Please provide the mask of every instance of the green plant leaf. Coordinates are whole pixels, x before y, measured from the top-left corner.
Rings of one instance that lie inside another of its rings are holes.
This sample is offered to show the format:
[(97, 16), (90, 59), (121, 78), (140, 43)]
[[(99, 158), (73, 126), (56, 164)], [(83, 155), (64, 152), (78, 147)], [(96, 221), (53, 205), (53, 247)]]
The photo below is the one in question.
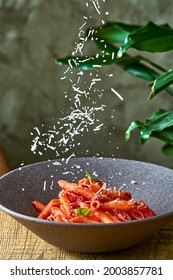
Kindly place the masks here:
[[(101, 53), (94, 56), (82, 56), (78, 57), (74, 56), (70, 56), (62, 58), (58, 58), (55, 62), (60, 65), (64, 64), (68, 64), (71, 68), (75, 67), (79, 67), (83, 70), (89, 70), (97, 68), (106, 65), (116, 64), (122, 68), (126, 71), (131, 74), (152, 82), (158, 78), (159, 78), (160, 74), (158, 71), (166, 72), (166, 69), (145, 57), (141, 56), (131, 56), (125, 53), (121, 58), (117, 59), (117, 55), (119, 48), (112, 43), (119, 42), (123, 40), (129, 36), (136, 34), (138, 32), (144, 34), (148, 32), (147, 30), (152, 31), (156, 29), (160, 30), (165, 29), (173, 30), (167, 25), (158, 26), (151, 22), (149, 22), (146, 26), (142, 27), (138, 25), (134, 25), (126, 24), (118, 22), (109, 22), (102, 26), (95, 28), (91, 28), (86, 31), (86, 36), (94, 42), (101, 52)], [(166, 90), (170, 95), (173, 95), (173, 90), (165, 84), (161, 88)], [(148, 97), (150, 98), (154, 97), (154, 92)]]
[[(115, 63), (129, 73), (149, 81), (153, 81), (155, 79), (160, 76), (159, 75), (158, 70), (166, 72), (166, 69), (152, 61), (147, 58), (140, 55), (136, 56), (131, 56), (126, 53), (121, 58), (117, 59)], [(99, 49), (103, 51), (107, 55), (111, 55), (111, 57), (116, 55), (118, 51), (118, 47), (117, 47), (109, 42), (107, 42), (100, 40), (101, 41), (97, 40), (95, 42)], [(165, 88), (162, 88), (169, 93), (169, 94), (173, 96), (173, 90), (165, 84)], [(147, 65), (146, 65), (140, 62), (145, 62), (151, 66), (153, 66), (157, 71)], [(150, 100), (150, 95), (149, 98)]]
[[(152, 81), (158, 77), (159, 77), (159, 73), (157, 71), (153, 69), (153, 67), (157, 69), (157, 70), (166, 71), (164, 68), (148, 59), (142, 56), (131, 56), (125, 53), (122, 58), (117, 59), (117, 57), (118, 47), (106, 41), (102, 42), (102, 40), (96, 40), (95, 43), (100, 50), (104, 53), (111, 58), (114, 57), (111, 64), (116, 64), (122, 68), (126, 71), (131, 74), (147, 80)], [(145, 62), (148, 64), (152, 66), (152, 68), (147, 65), (146, 65), (141, 62)]]
[(133, 75), (137, 76), (149, 81), (152, 81), (159, 77), (159, 73), (155, 70), (142, 62), (143, 61), (158, 69), (163, 71), (165, 70), (148, 59), (142, 56), (131, 56), (127, 54), (126, 54), (121, 58), (117, 58), (118, 47), (117, 47), (110, 43), (106, 41), (107, 42), (100, 40), (96, 40), (95, 43), (102, 53), (98, 56), (70, 56), (62, 58), (57, 58), (55, 62), (56, 63), (60, 65), (68, 64), (71, 67), (79, 67), (80, 69), (87, 70), (102, 66), (103, 65), (108, 65), (115, 64), (119, 66), (129, 73)]
[(102, 26), (95, 28), (89, 28), (86, 33), (87, 33), (87, 37), (91, 39), (92, 38), (96, 39), (95, 40), (99, 39), (107, 41), (114, 43), (121, 42), (123, 42), (127, 35), (132, 33), (135, 30), (141, 27), (140, 25), (124, 24), (126, 23), (116, 22), (108, 22)]
[(169, 156), (173, 156), (173, 145), (167, 144), (163, 146), (162, 151), (164, 154), (164, 155)]
[(121, 57), (125, 51), (126, 52), (129, 48), (134, 48), (141, 51), (154, 52), (163, 52), (168, 51), (173, 49), (173, 29), (171, 28), (167, 25), (157, 25), (152, 22), (150, 22), (140, 28), (135, 30), (132, 34), (127, 35), (126, 39), (125, 37), (124, 45), (120, 48), (118, 53), (118, 57)]
[[(158, 25), (152, 22), (147, 23), (145, 26), (131, 25), (118, 22), (109, 22), (102, 26), (94, 28), (89, 28), (86, 32), (86, 37), (95, 43), (98, 48), (100, 53), (96, 55), (83, 56), (79, 57), (71, 56), (56, 59), (56, 63), (61, 65), (66, 64), (72, 68), (74, 67), (78, 67), (84, 70), (92, 69), (106, 65), (114, 64), (119, 66), (130, 74), (140, 77), (151, 82), (148, 86), (153, 86), (149, 98), (150, 99), (157, 95), (157, 94), (163, 90), (167, 91), (169, 94), (173, 95), (173, 89), (171, 86), (173, 83), (173, 69), (168, 71), (161, 66), (141, 55), (131, 56), (125, 52), (131, 48), (141, 51), (145, 51), (153, 53), (158, 52), (165, 52), (173, 50), (173, 29), (168, 24)], [(162, 109), (159, 109), (149, 118), (143, 123), (139, 121), (133, 121), (125, 133), (126, 140), (129, 140), (132, 131), (137, 128), (140, 130), (140, 140), (143, 145), (148, 140), (150, 136), (160, 139), (166, 143), (165, 148), (163, 148), (163, 153), (172, 154), (173, 138), (173, 113)], [(120, 48), (114, 44), (122, 42), (125, 44)]]
[[(157, 133), (162, 131), (167, 128), (173, 126), (173, 112), (170, 112), (163, 109), (159, 109), (158, 111), (154, 112), (152, 116), (149, 118), (143, 123), (138, 121), (134, 122), (133, 121), (127, 130), (125, 136), (126, 140), (129, 140), (131, 131), (137, 128), (140, 130), (140, 138), (141, 144), (143, 144), (148, 140), (151, 135), (154, 136), (154, 133)], [(156, 134), (155, 134), (155, 138), (157, 136), (158, 139), (158, 134)]]
[(173, 84), (173, 69), (170, 69), (170, 70), (159, 77), (155, 80), (153, 84), (151, 93), (150, 94), (149, 99), (153, 98), (156, 95), (161, 91), (166, 88), (170, 85)]
[(143, 127), (143, 123), (139, 121), (133, 121), (128, 128), (125, 134), (125, 140), (128, 141), (130, 139), (131, 135), (131, 131), (137, 128), (139, 128), (141, 131)]
[(86, 70), (95, 69), (101, 66), (102, 65), (109, 65), (114, 63), (111, 56), (98, 56), (100, 57), (94, 56), (82, 56), (78, 57), (72, 56), (67, 56), (69, 57), (59, 58), (55, 61), (56, 64), (63, 65), (68, 65), (73, 68), (78, 67), (83, 70)]
[(173, 145), (173, 126), (169, 126), (171, 127), (168, 127), (159, 132), (154, 131), (151, 135), (152, 136), (157, 138), (171, 145)]
[[(58, 58), (55, 62), (60, 65), (67, 64), (71, 67), (78, 67), (84, 70), (94, 69), (103, 65), (108, 65), (115, 64), (119, 66), (129, 73), (149, 81), (153, 81), (160, 75), (158, 71), (166, 71), (162, 66), (158, 65), (152, 61), (142, 56), (131, 56), (125, 53), (121, 59), (117, 59), (117, 55), (119, 48), (111, 43), (110, 44), (111, 38), (107, 38), (112, 35), (112, 36), (116, 36), (116, 32), (120, 32), (124, 33), (129, 33), (140, 27), (138, 26), (130, 25), (118, 23), (109, 23), (101, 28), (92, 29), (96, 32), (99, 38), (100, 39), (96, 38), (96, 35), (93, 35), (94, 42), (97, 46), (101, 52), (101, 53), (98, 57), (98, 53), (96, 56), (82, 56), (78, 57), (74, 56), (70, 56), (62, 58)], [(173, 94), (173, 92), (169, 89), (165, 89), (171, 94)], [(108, 37), (106, 38), (106, 33), (108, 29)], [(109, 40), (110, 41), (106, 41), (105, 38)], [(117, 41), (115, 39), (111, 41)]]
[(116, 64), (125, 70), (129, 73), (142, 78), (149, 81), (153, 81), (155, 78), (159, 76), (159, 74), (154, 70), (148, 66), (144, 65), (145, 64), (140, 63), (140, 57), (133, 57), (127, 56), (126, 58), (118, 59), (116, 58), (112, 59), (112, 55), (106, 55), (102, 56), (98, 56), (100, 57), (93, 56), (87, 57), (89, 56), (82, 56), (78, 57), (70, 56), (63, 58), (58, 58), (55, 62), (56, 64), (63, 65), (69, 65), (72, 67), (78, 67), (83, 70), (86, 70), (95, 69), (103, 65), (107, 65)]
[[(81, 57), (70, 56), (63, 58), (58, 58), (55, 62), (56, 64), (63, 65), (68, 65), (71, 67), (78, 67), (83, 70), (88, 70), (95, 69), (103, 65), (109, 65), (114, 64), (120, 67), (129, 73), (133, 75), (144, 79), (148, 81), (152, 81), (159, 77), (159, 73), (157, 71), (141, 62), (141, 61), (145, 61), (149, 64), (153, 65), (153, 63), (149, 60), (141, 56), (136, 56), (132, 57), (129, 55), (125, 54), (122, 58), (118, 59), (117, 60), (116, 55), (117, 47), (106, 44), (110, 47), (108, 47), (107, 50), (108, 51), (112, 50), (111, 54), (107, 54), (98, 56), (79, 56)], [(169, 94), (173, 96), (173, 91), (171, 88), (167, 88), (167, 84), (164, 84), (166, 88), (165, 89)], [(150, 99), (155, 96), (150, 94), (149, 99)], [(114, 53), (114, 57), (113, 59), (113, 55)], [(157, 67), (156, 65), (155, 63), (155, 67)], [(163, 85), (162, 89), (164, 89)]]

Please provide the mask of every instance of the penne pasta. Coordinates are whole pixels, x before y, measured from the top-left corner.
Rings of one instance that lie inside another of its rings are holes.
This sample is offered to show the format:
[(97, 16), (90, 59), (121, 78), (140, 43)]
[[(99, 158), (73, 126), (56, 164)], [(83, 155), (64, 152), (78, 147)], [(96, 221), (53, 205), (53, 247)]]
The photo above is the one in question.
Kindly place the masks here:
[(39, 213), (43, 211), (46, 206), (46, 205), (38, 201), (33, 201), (32, 203), (36, 209)]
[(128, 213), (122, 211), (120, 212), (116, 215), (118, 219), (122, 222), (131, 221), (132, 220)]
[(144, 219), (144, 216), (141, 211), (140, 211), (136, 209), (132, 209), (130, 212), (130, 216), (131, 215), (133, 219), (138, 220)]
[(112, 217), (108, 214), (105, 212), (98, 210), (99, 211), (95, 211), (94, 214), (100, 222), (105, 223), (113, 223), (114, 221)]
[(97, 196), (97, 200), (99, 200), (103, 202), (103, 201), (107, 202), (105, 201), (111, 201), (119, 198), (119, 199), (127, 201), (131, 199), (132, 197), (132, 196), (129, 192), (120, 190), (104, 189), (103, 189), (99, 192), (98, 192)]
[(92, 183), (90, 186), (91, 191), (94, 191), (92, 192), (97, 193), (102, 187), (99, 185), (95, 183)]
[(58, 183), (61, 189), (60, 193), (58, 198), (50, 200), (47, 205), (44, 204), (38, 201), (31, 202), (38, 212), (38, 218), (56, 222), (65, 223), (83, 223), (87, 224), (110, 223), (114, 223), (129, 222), (133, 220), (139, 220), (152, 217), (156, 215), (155, 212), (147, 206), (143, 200), (139, 202), (133, 199), (131, 193), (126, 191), (113, 189), (107, 189), (104, 181), (96, 180), (89, 175), (88, 178), (82, 178), (79, 182), (75, 183), (68, 182), (64, 180), (59, 180)]
[(114, 216), (113, 213), (107, 212), (108, 215), (112, 218), (114, 222), (121, 222), (120, 218), (119, 220), (118, 218), (115, 214)]
[(84, 202), (79, 202), (80, 209), (81, 208), (88, 208), (89, 210), (90, 206), (88, 203)]
[(72, 192), (82, 196), (83, 197), (89, 200), (91, 200), (93, 198), (94, 194), (92, 191), (82, 188), (81, 186), (74, 183), (70, 183), (62, 180), (59, 180), (58, 183), (60, 187), (64, 190), (72, 191)]
[(134, 200), (125, 201), (121, 200), (114, 200), (112, 201), (106, 202), (101, 205), (101, 209), (105, 211), (114, 210), (112, 209), (117, 209), (123, 211), (128, 211), (132, 209), (136, 206), (137, 206), (137, 202)]
[(62, 192), (62, 193), (59, 199), (60, 205), (60, 209), (65, 213), (67, 217), (70, 217), (73, 210), (72, 205), (71, 205), (69, 200), (65, 192)]
[(98, 200), (92, 200), (90, 203), (90, 205), (91, 209), (95, 209), (93, 210), (99, 209), (101, 204), (100, 203)]
[(95, 219), (91, 218), (89, 218), (82, 216), (77, 216), (75, 217), (70, 220), (69, 221), (69, 222), (74, 223), (79, 223), (94, 224), (99, 223), (99, 221)]
[(50, 213), (51, 207), (59, 206), (59, 199), (52, 199), (46, 206), (43, 210), (38, 216), (39, 219), (47, 219), (47, 217), (48, 217)]

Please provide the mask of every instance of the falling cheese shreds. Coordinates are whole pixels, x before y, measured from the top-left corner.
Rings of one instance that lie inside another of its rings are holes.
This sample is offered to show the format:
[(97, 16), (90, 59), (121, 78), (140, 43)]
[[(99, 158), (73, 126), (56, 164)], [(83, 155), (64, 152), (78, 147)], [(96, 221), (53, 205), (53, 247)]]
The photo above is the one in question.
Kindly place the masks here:
[(91, 2), (92, 2), (94, 6), (96, 11), (97, 11), (98, 14), (100, 14), (100, 8), (99, 1), (97, 0), (91, 0)]
[(137, 184), (137, 181), (133, 180), (131, 180), (132, 185), (133, 184)]
[(99, 125), (92, 130), (94, 131), (99, 131), (100, 129), (104, 124), (103, 123)]
[(54, 183), (53, 179), (51, 182), (50, 189), (53, 190), (53, 185)]
[(66, 165), (68, 163), (71, 157), (75, 157), (75, 154), (73, 152), (66, 160)]
[(111, 90), (114, 94), (115, 92), (115, 94), (119, 99), (123, 101), (123, 97), (113, 88), (111, 88)]
[(99, 65), (93, 65), (94, 68), (101, 68), (103, 66)]
[[(78, 66), (82, 61), (73, 57), (68, 59), (68, 66), (59, 80), (67, 80), (68, 82), (67, 88), (71, 87), (71, 91), (70, 96), (67, 90), (65, 90), (64, 98), (68, 98), (71, 105), (68, 111), (64, 110), (61, 115), (58, 121), (53, 123), (48, 129), (43, 123), (41, 131), (38, 127), (34, 127), (30, 133), (33, 137), (31, 147), (31, 151), (35, 154), (43, 155), (44, 152), (48, 150), (54, 151), (57, 157), (68, 152), (81, 144), (79, 140), (75, 142), (76, 135), (82, 137), (91, 130), (96, 133), (97, 132), (104, 127), (104, 123), (99, 119), (100, 113), (106, 110), (107, 105), (103, 104), (96, 107), (97, 101), (91, 102), (91, 89), (95, 93), (95, 97), (99, 97), (99, 102), (104, 95), (104, 90), (97, 89), (97, 83), (101, 82), (102, 79), (99, 74), (99, 71), (102, 66), (98, 64), (92, 65), (94, 69), (92, 73), (90, 73), (91, 79), (88, 83), (86, 79), (84, 73), (80, 68), (74, 76), (74, 66)], [(83, 23), (80, 24), (78, 32), (78, 42), (75, 42), (75, 46), (72, 55), (83, 55), (83, 51), (86, 43), (88, 40), (92, 40), (95, 30), (90, 28), (86, 35), (87, 24), (94, 18), (91, 16), (83, 16)], [(105, 3), (105, 0), (88, 0), (85, 5), (89, 9), (94, 10), (101, 16), (101, 2)], [(112, 88), (110, 89), (122, 100), (124, 99), (117, 91)], [(83, 63), (90, 61), (95, 57), (86, 57), (83, 61)], [(72, 153), (66, 160), (68, 162), (76, 154)], [(112, 77), (114, 74), (106, 74), (107, 77)], [(55, 162), (54, 165), (60, 165), (60, 162)], [(99, 58), (99, 54), (97, 53), (95, 58)], [(113, 60), (115, 55), (113, 51), (112, 56)], [(102, 23), (106, 22), (102, 19), (101, 19)], [(104, 14), (108, 15), (108, 11)], [(88, 100), (91, 103), (88, 105)]]
[(46, 191), (46, 188), (47, 182), (45, 181), (44, 180), (43, 191)]
[(59, 162), (54, 162), (51, 164), (56, 165), (61, 165), (61, 163)]

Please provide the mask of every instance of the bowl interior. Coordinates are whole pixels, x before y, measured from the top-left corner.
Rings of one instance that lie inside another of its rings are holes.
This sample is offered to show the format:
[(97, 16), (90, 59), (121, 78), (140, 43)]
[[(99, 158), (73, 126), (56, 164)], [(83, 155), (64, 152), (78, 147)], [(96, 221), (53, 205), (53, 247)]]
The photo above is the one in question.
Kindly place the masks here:
[(148, 163), (122, 159), (104, 158), (71, 158), (69, 159), (64, 159), (42, 162), (26, 166), (15, 170), (0, 178), (0, 203), (2, 206), (18, 213), (33, 217), (37, 217), (37, 213), (31, 203), (34, 200), (39, 200), (40, 202), (47, 203), (52, 198), (56, 198), (60, 190), (57, 181), (61, 179), (74, 182), (86, 176), (85, 173), (87, 171), (95, 177), (106, 181), (108, 187), (131, 191), (134, 199), (143, 200), (155, 211), (158, 216), (173, 211), (173, 205), (172, 201), (173, 193), (173, 171), (167, 168)]

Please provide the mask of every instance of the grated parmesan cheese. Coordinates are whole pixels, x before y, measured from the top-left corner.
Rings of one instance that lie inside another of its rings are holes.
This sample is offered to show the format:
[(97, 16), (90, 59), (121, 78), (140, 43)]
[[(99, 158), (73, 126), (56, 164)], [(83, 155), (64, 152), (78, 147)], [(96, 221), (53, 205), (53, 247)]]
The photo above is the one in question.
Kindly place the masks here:
[[(102, 80), (99, 75), (98, 71), (101, 65), (92, 65), (96, 69), (89, 75), (92, 77), (89, 85), (86, 83), (83, 71), (80, 69), (74, 78), (73, 65), (77, 66), (80, 61), (72, 58), (68, 60), (68, 66), (60, 80), (64, 80), (68, 79), (71, 83), (72, 96), (68, 96), (67, 91), (65, 91), (64, 98), (69, 98), (69, 100), (73, 105), (70, 107), (69, 112), (62, 112), (62, 117), (48, 129), (44, 129), (44, 124), (41, 125), (45, 131), (41, 132), (38, 127), (34, 127), (32, 132), (30, 133), (33, 137), (31, 147), (31, 151), (35, 154), (43, 155), (43, 154), (47, 149), (54, 151), (57, 158), (62, 153), (68, 152), (77, 145), (80, 145), (80, 142), (75, 144), (75, 137), (78, 135), (84, 136), (91, 128), (96, 133), (104, 127), (104, 123), (101, 123), (97, 115), (105, 110), (107, 106), (104, 104), (96, 107), (96, 102), (92, 102), (92, 106), (90, 105), (86, 106), (85, 100), (89, 101), (91, 99), (90, 94), (91, 88), (96, 94), (100, 100), (103, 96), (104, 90), (99, 90), (96, 85)], [(83, 16), (84, 22), (80, 25), (78, 35), (79, 43), (76, 42), (72, 55), (83, 55), (83, 51), (86, 43), (89, 39), (92, 40), (95, 29), (89, 29), (88, 34), (83, 38), (88, 21), (93, 19), (92, 16)], [(101, 1), (105, 3), (105, 0), (89, 0), (85, 3), (87, 7), (93, 9), (100, 15), (100, 3)], [(123, 101), (123, 97), (112, 88), (110, 89)], [(76, 154), (72, 153), (66, 161), (66, 163)], [(95, 58), (86, 57), (85, 62)], [(112, 77), (114, 74), (106, 74), (107, 77)], [(86, 89), (82, 89), (80, 84), (84, 85)], [(115, 54), (112, 52), (112, 59), (114, 59)], [(60, 163), (55, 162), (54, 165), (59, 165)], [(99, 55), (97, 52), (96, 56), (98, 59)], [(103, 25), (105, 22), (102, 18)], [(108, 11), (104, 14), (108, 15)], [(90, 151), (86, 151), (87, 154)]]

